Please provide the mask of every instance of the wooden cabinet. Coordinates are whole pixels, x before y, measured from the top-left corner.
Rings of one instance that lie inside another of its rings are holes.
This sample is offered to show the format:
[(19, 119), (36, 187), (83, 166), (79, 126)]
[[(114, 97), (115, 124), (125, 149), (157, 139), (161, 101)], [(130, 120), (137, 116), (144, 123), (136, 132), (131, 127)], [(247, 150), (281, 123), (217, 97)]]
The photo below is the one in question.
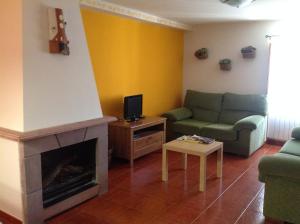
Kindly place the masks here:
[(133, 122), (129, 122), (122, 120), (117, 121), (109, 123), (109, 145), (113, 148), (114, 152), (114, 156), (130, 160), (130, 165), (133, 166), (133, 160), (137, 158), (162, 148), (162, 146), (165, 142), (166, 119), (161, 117), (146, 117), (138, 121)]

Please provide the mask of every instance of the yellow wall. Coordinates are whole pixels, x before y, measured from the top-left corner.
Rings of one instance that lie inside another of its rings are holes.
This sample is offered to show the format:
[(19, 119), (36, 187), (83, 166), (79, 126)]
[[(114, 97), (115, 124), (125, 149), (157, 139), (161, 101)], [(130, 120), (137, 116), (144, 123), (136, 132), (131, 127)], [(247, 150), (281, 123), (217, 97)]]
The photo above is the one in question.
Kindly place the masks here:
[(144, 22), (85, 8), (81, 10), (89, 48), (102, 108), (104, 114), (109, 115), (122, 116), (123, 112), (123, 96), (143, 93), (143, 111), (144, 115), (158, 115), (181, 104), (182, 84), (183, 44), (183, 31)]

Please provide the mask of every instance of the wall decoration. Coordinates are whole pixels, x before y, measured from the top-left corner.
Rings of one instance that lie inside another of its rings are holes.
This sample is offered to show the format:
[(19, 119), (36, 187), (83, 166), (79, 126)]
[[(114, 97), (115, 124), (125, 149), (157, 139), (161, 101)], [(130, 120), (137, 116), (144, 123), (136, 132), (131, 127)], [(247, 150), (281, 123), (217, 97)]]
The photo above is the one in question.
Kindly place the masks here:
[(255, 58), (256, 54), (256, 48), (252, 46), (249, 46), (245, 47), (241, 49), (241, 52), (243, 56), (243, 58)]
[(65, 22), (63, 14), (63, 10), (58, 8), (50, 8), (48, 9), (49, 27), (49, 49), (50, 53), (59, 53), (65, 55), (70, 55), (69, 42), (66, 35), (65, 28), (67, 23)]
[(198, 50), (197, 50), (194, 55), (199, 59), (207, 59), (208, 57), (208, 49), (206, 48), (202, 48)]
[(219, 61), (220, 69), (224, 71), (230, 71), (232, 67), (231, 62), (231, 60), (229, 59), (223, 59)]

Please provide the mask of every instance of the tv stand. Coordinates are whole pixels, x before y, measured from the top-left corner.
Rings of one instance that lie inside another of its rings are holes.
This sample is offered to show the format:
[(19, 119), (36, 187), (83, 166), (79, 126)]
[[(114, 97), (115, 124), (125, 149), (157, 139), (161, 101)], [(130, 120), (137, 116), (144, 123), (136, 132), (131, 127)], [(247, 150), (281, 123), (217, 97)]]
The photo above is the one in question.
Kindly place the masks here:
[(133, 119), (128, 119), (125, 121), (130, 122), (135, 122), (140, 120), (142, 118), (131, 118)]
[(130, 165), (133, 166), (134, 159), (138, 158), (145, 155), (162, 148), (162, 144), (165, 143), (166, 122), (166, 118), (158, 117), (144, 117), (144, 118), (134, 122), (128, 122), (124, 120), (121, 120), (109, 123), (109, 145), (113, 148), (114, 152), (114, 156), (126, 159), (130, 161)]
[(146, 116), (142, 115), (139, 117), (135, 117), (128, 119), (125, 120), (128, 122), (135, 122), (141, 120), (139, 119), (144, 119), (145, 117)]

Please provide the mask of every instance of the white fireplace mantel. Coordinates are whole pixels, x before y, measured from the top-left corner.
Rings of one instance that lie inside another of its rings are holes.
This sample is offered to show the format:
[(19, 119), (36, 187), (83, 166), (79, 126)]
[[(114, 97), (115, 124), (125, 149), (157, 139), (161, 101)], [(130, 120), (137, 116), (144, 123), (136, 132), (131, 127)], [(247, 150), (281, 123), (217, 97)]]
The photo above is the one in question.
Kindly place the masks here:
[(70, 131), (72, 130), (94, 126), (103, 124), (116, 120), (116, 118), (111, 116), (105, 116), (102, 118), (100, 118), (83, 121), (78, 122), (69, 124), (61, 125), (53, 127), (40, 129), (32, 131), (22, 132), (4, 128), (0, 127), (0, 138), (3, 138), (19, 142), (24, 141), (35, 139), (40, 137), (44, 137), (50, 135), (57, 134)]

